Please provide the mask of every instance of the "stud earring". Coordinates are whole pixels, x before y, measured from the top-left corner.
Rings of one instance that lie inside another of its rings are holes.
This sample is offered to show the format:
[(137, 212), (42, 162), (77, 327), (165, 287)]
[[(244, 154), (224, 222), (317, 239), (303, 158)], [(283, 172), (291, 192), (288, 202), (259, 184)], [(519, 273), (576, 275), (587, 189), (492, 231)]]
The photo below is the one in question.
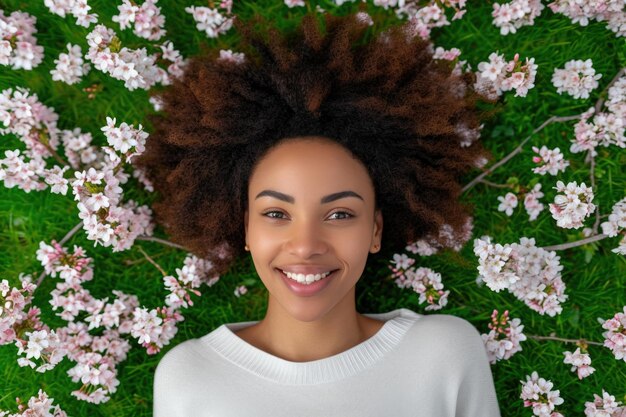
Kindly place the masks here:
[(249, 251), (249, 249), (248, 245), (245, 245), (245, 250), (248, 251)]

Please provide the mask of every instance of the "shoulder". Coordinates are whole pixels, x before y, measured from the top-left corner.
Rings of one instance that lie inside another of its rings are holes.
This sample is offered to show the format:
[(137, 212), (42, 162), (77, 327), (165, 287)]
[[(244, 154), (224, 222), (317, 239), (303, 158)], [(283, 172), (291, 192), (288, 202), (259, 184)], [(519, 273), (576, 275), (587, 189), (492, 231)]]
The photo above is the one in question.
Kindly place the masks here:
[(477, 354), (484, 354), (484, 346), (481, 335), (475, 326), (467, 320), (457, 316), (445, 314), (428, 314), (420, 317), (412, 327), (410, 333), (412, 343), (418, 344), (439, 352), (443, 354), (462, 354), (465, 356), (473, 351)]
[(422, 315), (415, 325), (415, 327), (440, 335), (448, 336), (453, 335), (459, 337), (467, 337), (472, 338), (480, 335), (475, 326), (467, 320), (457, 316), (446, 314), (429, 314), (427, 315)]
[(170, 368), (179, 366), (190, 360), (194, 355), (194, 346), (197, 342), (197, 339), (189, 339), (169, 349), (163, 356), (158, 363), (156, 370), (157, 374)]

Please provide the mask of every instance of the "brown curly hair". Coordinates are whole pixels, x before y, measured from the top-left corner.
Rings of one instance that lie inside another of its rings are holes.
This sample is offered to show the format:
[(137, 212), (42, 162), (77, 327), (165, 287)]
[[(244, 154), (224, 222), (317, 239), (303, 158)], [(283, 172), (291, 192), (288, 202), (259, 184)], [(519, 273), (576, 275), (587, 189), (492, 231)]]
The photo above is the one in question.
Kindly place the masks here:
[(442, 246), (458, 246), (468, 240), (469, 208), (459, 202), (460, 176), (485, 163), (490, 155), (477, 140), (480, 118), (476, 103), (483, 98), (473, 90), (473, 75), (453, 69), (451, 63), (433, 59), (432, 44), (411, 34), (410, 24), (395, 26), (364, 41), (369, 28), (368, 16), (362, 12), (339, 16), (324, 13), (324, 30), (314, 12), (309, 12), (294, 31), (282, 34), (258, 15), (246, 23), (235, 18), (234, 26), (242, 36), (240, 48), (246, 56), (243, 61), (220, 59), (218, 50), (210, 50), (190, 59), (183, 75), (158, 95), (163, 103), (163, 114), (150, 117), (155, 129), (146, 142), (145, 152), (133, 162), (151, 182), (159, 198), (153, 205), (156, 221), (163, 226), (173, 242), (179, 243), (195, 255), (213, 261), (215, 273), (225, 273), (237, 256), (244, 255), (245, 236), (243, 218), (247, 203), (248, 181), (255, 164), (268, 150), (284, 139), (303, 136), (320, 136), (332, 139), (345, 147), (366, 166), (374, 184), (377, 208), (382, 210), (384, 221), (382, 248), (389, 251), (402, 250), (408, 244), (424, 238)]

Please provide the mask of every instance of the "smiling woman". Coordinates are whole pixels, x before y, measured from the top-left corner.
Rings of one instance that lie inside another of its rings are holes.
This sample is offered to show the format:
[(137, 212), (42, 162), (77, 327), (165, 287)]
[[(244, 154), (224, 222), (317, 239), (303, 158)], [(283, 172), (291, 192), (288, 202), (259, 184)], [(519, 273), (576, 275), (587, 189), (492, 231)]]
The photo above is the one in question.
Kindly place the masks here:
[(154, 206), (157, 219), (176, 242), (214, 262), (216, 271), (226, 272), (234, 259), (249, 250), (255, 268), (268, 293), (268, 305), (264, 320), (224, 324), (202, 337), (185, 341), (167, 352), (157, 367), (154, 389), (154, 415), (158, 417), (195, 416), (379, 416), (496, 417), (500, 415), (487, 356), (478, 331), (466, 320), (446, 315), (422, 315), (401, 307), (384, 313), (360, 314), (355, 307), (355, 288), (368, 261), (383, 249), (395, 251), (418, 239), (427, 239), (434, 245), (459, 247), (470, 237), (469, 209), (459, 204), (459, 176), (484, 163), (488, 155), (477, 140), (479, 121), (471, 77), (433, 59), (430, 44), (410, 36), (410, 26), (394, 27), (364, 43), (368, 17), (362, 13), (338, 17), (325, 14), (325, 34), (315, 15), (308, 14), (295, 32), (283, 36), (273, 29), (267, 37), (250, 22), (236, 21), (246, 59), (217, 59), (217, 50), (191, 60), (183, 76), (162, 94), (166, 116), (154, 118), (156, 129), (136, 163), (152, 181), (161, 198)]

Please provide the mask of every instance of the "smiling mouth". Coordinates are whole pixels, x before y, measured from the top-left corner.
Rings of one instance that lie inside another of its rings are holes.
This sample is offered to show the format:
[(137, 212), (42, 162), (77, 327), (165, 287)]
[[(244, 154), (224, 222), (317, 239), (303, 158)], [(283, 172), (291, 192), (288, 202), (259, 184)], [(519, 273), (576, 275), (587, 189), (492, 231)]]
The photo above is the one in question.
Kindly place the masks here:
[(321, 274), (307, 274), (309, 275), (288, 273), (280, 269), (276, 268), (277, 271), (287, 278), (294, 281), (304, 285), (309, 285), (321, 280), (325, 279), (331, 276), (336, 272), (340, 270), (338, 269), (329, 271), (329, 272)]

